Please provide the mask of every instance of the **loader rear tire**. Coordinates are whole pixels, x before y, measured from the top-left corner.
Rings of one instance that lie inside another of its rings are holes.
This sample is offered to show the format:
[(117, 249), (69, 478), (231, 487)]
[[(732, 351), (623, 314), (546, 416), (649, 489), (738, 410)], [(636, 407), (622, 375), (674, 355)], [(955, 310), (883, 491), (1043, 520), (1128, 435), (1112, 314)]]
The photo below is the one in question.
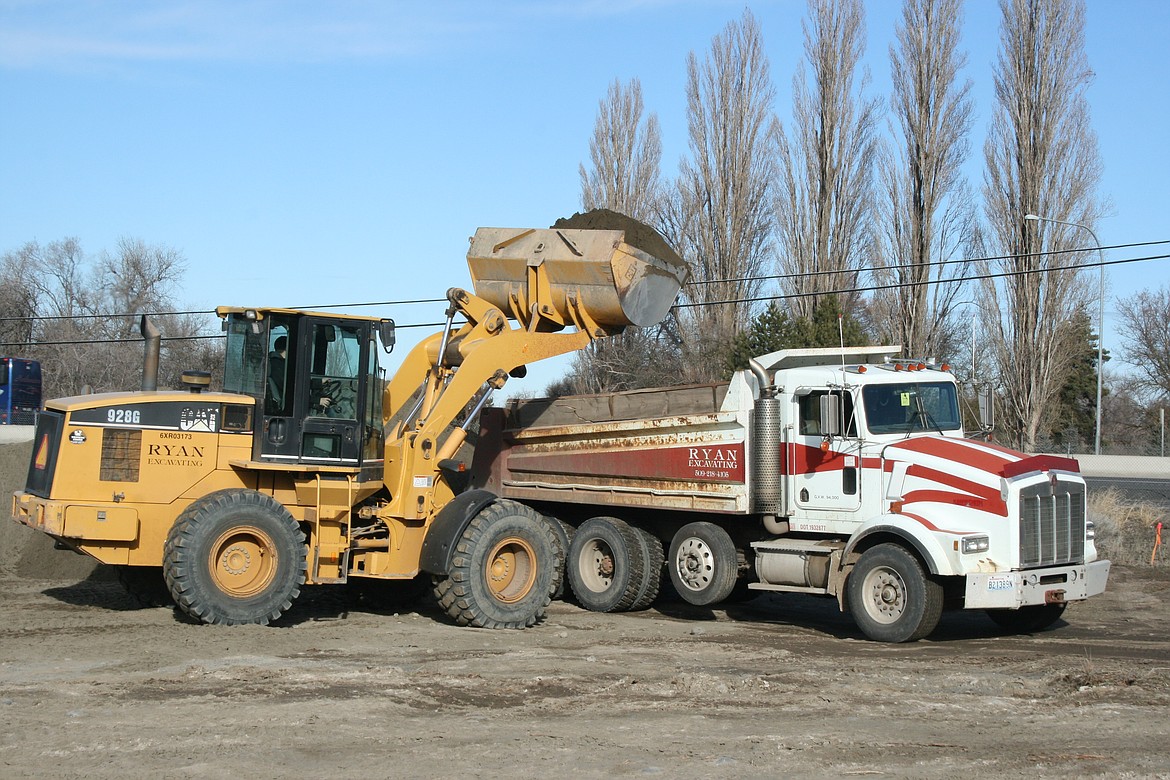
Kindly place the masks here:
[(596, 517), (585, 521), (575, 532), (566, 564), (567, 576), (574, 595), (581, 606), (594, 612), (619, 612), (629, 610), (641, 595), (645, 584), (646, 543), (637, 530), (618, 518), (610, 517)]
[(472, 519), (456, 544), (448, 573), (435, 581), (435, 593), (441, 607), (458, 625), (491, 628), (522, 629), (533, 625), (543, 618), (559, 579), (563, 576), (564, 559), (561, 547), (549, 520), (525, 505), (506, 500), (497, 500), (484, 508)]
[(290, 608), (307, 576), (306, 546), (304, 534), (288, 511), (272, 497), (252, 490), (235, 488), (215, 492), (193, 502), (177, 519), (164, 546), (164, 576), (177, 606), (190, 617), (207, 624), (269, 624)]
[(688, 603), (700, 606), (715, 604), (724, 600), (732, 593), (737, 581), (739, 565), (737, 552), (734, 544), (727, 532), (715, 524), (707, 522), (694, 522), (683, 527), (673, 536), (668, 559), (668, 567), (672, 583), (679, 596)]

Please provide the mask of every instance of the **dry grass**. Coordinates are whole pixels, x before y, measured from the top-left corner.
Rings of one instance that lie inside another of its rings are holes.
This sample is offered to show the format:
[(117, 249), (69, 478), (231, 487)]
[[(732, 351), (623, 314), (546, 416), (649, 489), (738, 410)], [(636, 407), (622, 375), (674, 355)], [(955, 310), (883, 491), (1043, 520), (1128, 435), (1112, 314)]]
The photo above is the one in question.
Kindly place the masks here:
[[(1153, 503), (1125, 499), (1119, 491), (1111, 489), (1090, 492), (1088, 503), (1088, 518), (1096, 524), (1096, 544), (1100, 555), (1118, 564), (1131, 565), (1149, 565), (1154, 544), (1157, 522), (1167, 522), (1165, 508)], [(1154, 565), (1167, 565), (1170, 561), (1170, 555), (1160, 549), (1154, 561)], [(1170, 529), (1164, 529), (1169, 535)]]

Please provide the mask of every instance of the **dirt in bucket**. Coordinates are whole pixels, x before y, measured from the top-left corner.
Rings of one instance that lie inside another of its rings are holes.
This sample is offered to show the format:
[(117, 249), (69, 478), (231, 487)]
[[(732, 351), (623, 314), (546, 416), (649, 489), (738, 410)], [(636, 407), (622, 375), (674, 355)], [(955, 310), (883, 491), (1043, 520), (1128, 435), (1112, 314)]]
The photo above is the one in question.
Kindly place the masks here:
[(607, 209), (594, 209), (589, 211), (575, 213), (572, 217), (558, 219), (550, 228), (555, 229), (625, 230), (625, 242), (668, 264), (686, 267), (685, 261), (673, 250), (662, 236), (653, 228), (626, 215)]

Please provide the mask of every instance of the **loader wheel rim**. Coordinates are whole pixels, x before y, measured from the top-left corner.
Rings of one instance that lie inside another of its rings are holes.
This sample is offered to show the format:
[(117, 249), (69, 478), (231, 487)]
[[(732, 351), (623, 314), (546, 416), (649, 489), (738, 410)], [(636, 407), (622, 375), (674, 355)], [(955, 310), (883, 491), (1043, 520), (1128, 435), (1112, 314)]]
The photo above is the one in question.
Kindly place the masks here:
[(864, 605), (869, 616), (878, 623), (887, 624), (895, 623), (901, 618), (907, 607), (907, 586), (897, 571), (889, 567), (879, 566), (868, 572), (863, 582)]
[(239, 526), (228, 530), (221, 534), (210, 547), (208, 568), (212, 575), (215, 586), (223, 592), (235, 598), (248, 598), (264, 592), (274, 580), (278, 566), (278, 558), (274, 541), (266, 532), (254, 526)]
[(537, 557), (532, 546), (526, 540), (516, 537), (509, 537), (496, 544), (491, 550), (487, 558), (486, 575), (487, 586), (493, 598), (504, 603), (516, 603), (529, 594), (536, 580), (537, 572)]

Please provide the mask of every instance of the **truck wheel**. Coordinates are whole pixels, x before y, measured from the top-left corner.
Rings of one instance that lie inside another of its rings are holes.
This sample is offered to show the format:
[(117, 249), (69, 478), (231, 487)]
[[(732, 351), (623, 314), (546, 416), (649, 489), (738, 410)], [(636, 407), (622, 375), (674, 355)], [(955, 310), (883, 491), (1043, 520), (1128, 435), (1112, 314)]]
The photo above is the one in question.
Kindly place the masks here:
[(988, 617), (1000, 627), (1013, 633), (1035, 633), (1048, 628), (1061, 618), (1066, 608), (1065, 604), (1027, 605), (1016, 610), (993, 609), (985, 610)]
[(173, 607), (175, 603), (168, 588), (161, 567), (151, 566), (136, 566), (120, 565), (115, 567), (117, 579), (135, 604), (141, 608)]
[(709, 522), (695, 522), (682, 527), (674, 536), (669, 550), (668, 569), (672, 583), (681, 598), (689, 603), (700, 606), (714, 604), (724, 600), (730, 595), (736, 584), (738, 571), (738, 558), (734, 544), (725, 530)]
[(596, 517), (585, 521), (576, 531), (568, 554), (567, 576), (574, 595), (580, 604), (587, 609), (598, 612), (615, 612), (629, 610), (641, 594), (645, 584), (646, 543), (636, 530), (620, 519), (611, 517)]
[(542, 619), (558, 580), (563, 576), (563, 563), (557, 538), (547, 519), (528, 507), (513, 501), (497, 500), (484, 508), (471, 521), (456, 545), (449, 573), (436, 581), (435, 592), (441, 608), (459, 625), (492, 628), (526, 628)]
[(641, 537), (645, 558), (643, 583), (636, 598), (630, 607), (630, 611), (638, 611), (648, 608), (656, 599), (660, 590), (665, 558), (662, 542), (654, 535), (642, 529), (634, 528), (635, 532)]
[(918, 560), (901, 546), (894, 544), (881, 544), (863, 553), (848, 578), (846, 585), (849, 608), (855, 621), (864, 634), (872, 640), (895, 643), (915, 641), (929, 635), (937, 625), (942, 613), (943, 591), (941, 584), (929, 578)]
[(179, 517), (170, 531), (164, 549), (164, 576), (176, 603), (185, 613), (202, 622), (212, 624), (266, 624), (278, 618), (291, 606), (306, 578), (306, 547), (304, 535), (294, 519), (284, 507), (270, 496), (247, 489), (226, 489), (195, 500)]

